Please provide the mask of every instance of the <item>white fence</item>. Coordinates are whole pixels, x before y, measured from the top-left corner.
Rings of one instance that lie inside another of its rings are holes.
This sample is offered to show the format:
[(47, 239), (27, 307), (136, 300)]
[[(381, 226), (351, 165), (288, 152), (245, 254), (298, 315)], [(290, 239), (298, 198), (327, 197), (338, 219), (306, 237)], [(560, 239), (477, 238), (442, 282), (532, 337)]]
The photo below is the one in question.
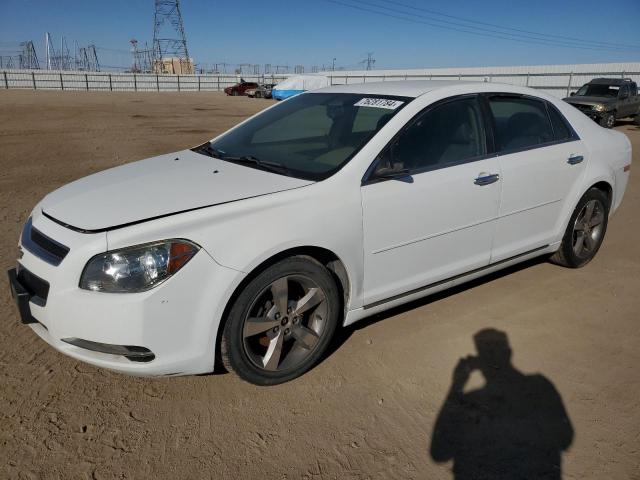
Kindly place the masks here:
[[(640, 84), (640, 62), (615, 64), (549, 65), (506, 67), (487, 67), (452, 69), (390, 70), (339, 72), (323, 72), (333, 85), (384, 81), (428, 79), (480, 81), (507, 83), (535, 88), (559, 97), (565, 97), (585, 83), (596, 77), (630, 78)], [(219, 91), (238, 82), (242, 76), (233, 74), (166, 75), (100, 72), (83, 72), (32, 70), (0, 70), (0, 89), (72, 90), (101, 91)], [(277, 83), (292, 75), (284, 74), (268, 75), (243, 75), (244, 80), (262, 83)]]
[[(235, 84), (240, 80), (241, 76), (233, 74), (219, 74), (168, 75), (97, 72), (85, 72), (34, 70), (1, 70), (0, 75), (0, 89), (68, 90), (75, 91), (191, 91), (220, 91), (227, 87)], [(280, 74), (275, 75), (243, 75), (244, 80), (249, 82), (268, 83), (278, 83), (288, 76)]]
[(468, 74), (390, 74), (383, 73), (375, 74), (357, 74), (353, 73), (337, 74), (328, 74), (331, 85), (363, 83), (386, 81), (413, 80), (450, 80), (504, 83), (535, 88), (558, 97), (566, 97), (592, 79), (597, 77), (618, 78), (630, 78), (640, 84), (640, 68), (637, 72), (585, 72), (575, 73), (571, 72), (561, 73), (518, 73)]
[(640, 62), (623, 62), (617, 63), (542, 65), (497, 66), (476, 67), (408, 69), (396, 70), (325, 72), (328, 76), (333, 76), (332, 80), (333, 84), (344, 83), (358, 83), (374, 81), (408, 80), (413, 79), (425, 79), (458, 80), (496, 82), (532, 87), (559, 97), (565, 97), (592, 79), (600, 77), (630, 78), (640, 84)]

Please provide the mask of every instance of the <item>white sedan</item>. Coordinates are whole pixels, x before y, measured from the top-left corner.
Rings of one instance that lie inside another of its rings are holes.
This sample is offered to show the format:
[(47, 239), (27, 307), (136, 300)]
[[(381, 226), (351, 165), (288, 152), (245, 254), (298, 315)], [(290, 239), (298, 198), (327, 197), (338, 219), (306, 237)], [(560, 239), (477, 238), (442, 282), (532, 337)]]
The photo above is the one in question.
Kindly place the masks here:
[(602, 244), (608, 220), (621, 203), (629, 175), (632, 147), (624, 134), (603, 129), (566, 102), (527, 88), (489, 83), (417, 81), (335, 86), (299, 95), (263, 111), (216, 138), (196, 148), (128, 164), (80, 179), (47, 195), (34, 209), (21, 236), (19, 265), (8, 273), (22, 321), (60, 352), (98, 366), (137, 375), (173, 375), (211, 372), (219, 364), (255, 384), (277, 384), (301, 375), (321, 359), (337, 327), (537, 256), (548, 255), (558, 264), (580, 268), (592, 259)]

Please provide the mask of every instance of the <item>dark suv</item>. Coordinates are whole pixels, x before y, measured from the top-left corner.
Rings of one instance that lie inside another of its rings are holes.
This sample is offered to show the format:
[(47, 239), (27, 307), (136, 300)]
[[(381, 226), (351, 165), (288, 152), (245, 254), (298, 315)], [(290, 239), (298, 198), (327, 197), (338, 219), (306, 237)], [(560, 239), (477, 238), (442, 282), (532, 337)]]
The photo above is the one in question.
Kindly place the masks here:
[(563, 100), (574, 106), (604, 127), (612, 129), (617, 119), (628, 117), (636, 117), (640, 109), (640, 99), (638, 95), (637, 84), (629, 79), (596, 78), (584, 85), (576, 92)]

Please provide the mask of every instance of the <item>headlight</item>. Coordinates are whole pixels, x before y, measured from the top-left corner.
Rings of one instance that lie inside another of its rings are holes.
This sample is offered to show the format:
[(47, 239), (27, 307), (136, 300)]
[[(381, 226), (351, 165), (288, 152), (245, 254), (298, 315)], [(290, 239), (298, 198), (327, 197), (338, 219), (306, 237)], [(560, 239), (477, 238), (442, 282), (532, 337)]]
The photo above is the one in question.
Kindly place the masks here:
[(606, 106), (602, 104), (595, 104), (597, 105), (593, 105), (592, 108), (593, 110), (598, 112), (602, 112), (606, 110)]
[(85, 267), (80, 280), (80, 288), (95, 291), (114, 293), (132, 293), (144, 291), (152, 288), (167, 279), (183, 267), (199, 250), (199, 246), (184, 240), (168, 240), (135, 246), (120, 250), (97, 255), (90, 259)]

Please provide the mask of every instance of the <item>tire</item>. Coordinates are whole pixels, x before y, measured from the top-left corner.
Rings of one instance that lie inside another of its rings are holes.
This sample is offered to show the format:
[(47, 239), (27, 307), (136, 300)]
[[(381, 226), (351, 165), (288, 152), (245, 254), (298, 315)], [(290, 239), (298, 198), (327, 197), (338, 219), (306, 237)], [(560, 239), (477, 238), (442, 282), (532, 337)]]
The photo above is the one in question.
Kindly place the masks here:
[(616, 112), (609, 112), (604, 115), (604, 116), (600, 118), (598, 123), (603, 127), (606, 128), (613, 128), (615, 125), (616, 120), (615, 113)]
[(315, 365), (325, 352), (335, 331), (340, 316), (341, 304), (339, 291), (331, 274), (322, 264), (308, 256), (294, 256), (285, 259), (265, 269), (247, 284), (237, 297), (229, 311), (221, 338), (220, 347), (221, 358), (225, 367), (247, 381), (256, 385), (274, 385), (289, 381), (303, 374)]
[(559, 249), (551, 258), (551, 262), (570, 268), (580, 268), (590, 262), (596, 255), (604, 239), (608, 223), (609, 207), (609, 200), (606, 194), (599, 189), (591, 188), (583, 196), (578, 203), (570, 219)]
[(262, 93), (258, 91), (255, 94), (255, 98), (262, 98)]
[(233, 90), (231, 94), (231, 96), (238, 96), (239, 94), (237, 90)]

